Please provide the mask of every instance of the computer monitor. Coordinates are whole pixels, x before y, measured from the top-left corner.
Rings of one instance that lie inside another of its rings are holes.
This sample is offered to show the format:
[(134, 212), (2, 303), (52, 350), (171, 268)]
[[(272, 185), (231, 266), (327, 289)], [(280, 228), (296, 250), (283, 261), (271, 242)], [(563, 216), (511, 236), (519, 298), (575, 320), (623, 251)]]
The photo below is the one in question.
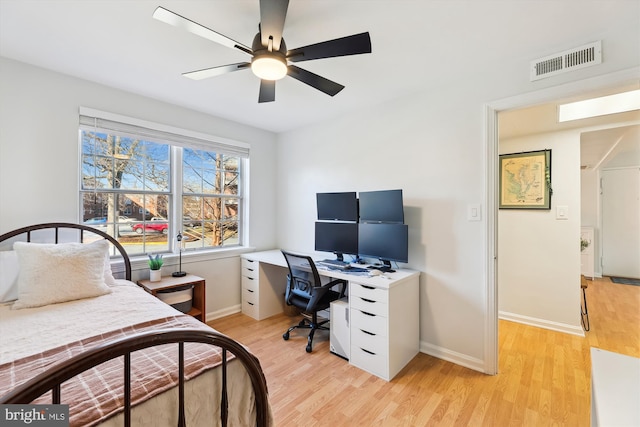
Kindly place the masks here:
[(401, 189), (396, 190), (390, 190), (359, 192), (359, 210), (360, 222), (383, 223), (393, 223), (404, 224), (403, 195)]
[(356, 192), (336, 192), (334, 193), (317, 193), (317, 218), (319, 221), (326, 220), (351, 221), (358, 222), (358, 201), (356, 196)]
[(387, 271), (391, 269), (391, 261), (408, 263), (408, 226), (404, 224), (370, 223), (360, 223), (358, 226), (358, 251), (360, 256), (376, 258), (380, 260), (384, 266), (379, 269)]
[(336, 254), (338, 260), (343, 261), (343, 254), (358, 255), (358, 224), (346, 222), (315, 222), (315, 250), (322, 252), (331, 252)]

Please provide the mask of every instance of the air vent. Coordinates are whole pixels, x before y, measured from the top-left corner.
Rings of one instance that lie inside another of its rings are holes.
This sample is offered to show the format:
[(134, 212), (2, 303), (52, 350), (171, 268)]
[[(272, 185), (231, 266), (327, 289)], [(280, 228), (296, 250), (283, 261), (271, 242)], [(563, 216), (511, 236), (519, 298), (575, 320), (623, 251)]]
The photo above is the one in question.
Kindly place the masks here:
[(559, 74), (599, 64), (602, 62), (601, 40), (569, 50), (532, 61), (530, 71), (530, 80), (533, 81)]

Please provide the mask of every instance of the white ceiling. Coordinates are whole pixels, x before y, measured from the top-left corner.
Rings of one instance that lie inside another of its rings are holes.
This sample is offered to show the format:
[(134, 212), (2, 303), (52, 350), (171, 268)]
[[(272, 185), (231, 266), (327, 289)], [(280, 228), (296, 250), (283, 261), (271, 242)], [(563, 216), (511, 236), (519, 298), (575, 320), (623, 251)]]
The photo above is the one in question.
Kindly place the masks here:
[[(259, 21), (259, 0), (0, 0), (0, 55), (113, 87), (275, 132), (280, 132), (335, 117), (468, 77), (471, 66), (478, 75), (506, 58), (530, 58), (530, 51), (543, 56), (571, 46), (558, 46), (558, 40), (570, 42), (608, 31), (611, 23), (625, 18), (617, 8), (598, 3), (607, 15), (605, 19), (582, 5), (582, 1), (428, 0), (291, 0), (284, 31), (287, 47), (292, 48), (366, 31), (371, 33), (373, 54), (326, 59), (300, 63), (301, 67), (347, 86), (342, 92), (332, 98), (291, 78), (286, 78), (276, 84), (276, 102), (257, 104), (259, 80), (248, 70), (194, 82), (181, 76), (183, 72), (248, 60), (249, 56), (152, 19), (152, 13), (157, 6), (165, 7), (244, 44), (250, 45)], [(567, 16), (571, 16), (571, 25), (564, 25)]]
[[(586, 169), (593, 169), (597, 167), (621, 167), (634, 166), (640, 164), (640, 110), (559, 123), (557, 111), (560, 104), (577, 100), (573, 98), (516, 110), (500, 112), (499, 117), (499, 139), (505, 139), (535, 134), (554, 132), (578, 128), (581, 132), (581, 166)], [(582, 94), (580, 98), (597, 97), (632, 89), (636, 89), (635, 85), (602, 91)]]

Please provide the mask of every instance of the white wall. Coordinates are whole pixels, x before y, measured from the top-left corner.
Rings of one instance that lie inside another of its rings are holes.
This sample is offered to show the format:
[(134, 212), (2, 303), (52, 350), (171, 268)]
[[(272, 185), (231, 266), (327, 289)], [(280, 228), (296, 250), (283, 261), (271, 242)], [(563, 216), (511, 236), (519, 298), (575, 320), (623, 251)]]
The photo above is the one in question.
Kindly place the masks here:
[(467, 86), (465, 90), (444, 88), (404, 99), (321, 125), (290, 132), (280, 136), (278, 146), (280, 167), (277, 184), (284, 189), (279, 195), (278, 204), (283, 207), (278, 218), (279, 229), (287, 229), (288, 233), (279, 233), (279, 246), (295, 250), (313, 251), (313, 222), (315, 218), (315, 193), (320, 191), (365, 190), (402, 188), (404, 192), (405, 221), (409, 226), (409, 267), (420, 271), (420, 325), (422, 350), (481, 369), (484, 347), (484, 303), (486, 291), (484, 284), (484, 222), (467, 222), (468, 203), (484, 204), (484, 174), (482, 101), (487, 95), (480, 95), (475, 87)]
[[(592, 250), (594, 254), (600, 254), (600, 226), (599, 181), (600, 177), (599, 170), (589, 169), (581, 170), (581, 227), (593, 227), (594, 231), (594, 238)], [(594, 275), (597, 277), (602, 277), (602, 267), (599, 261), (599, 256), (594, 255)]]
[[(546, 149), (551, 149), (551, 177), (553, 193), (551, 200), (551, 210), (500, 210), (498, 217), (498, 276), (500, 317), (548, 328), (583, 335), (579, 314), (580, 300), (580, 250), (579, 243), (581, 219), (580, 190), (580, 131), (567, 131), (563, 132), (542, 134), (500, 141), (499, 154), (515, 153)], [(556, 219), (557, 206), (568, 206), (568, 219)]]
[[(250, 169), (250, 244), (259, 248), (272, 248), (276, 242), (275, 213), (275, 148), (276, 138), (273, 133), (250, 127), (42, 69), (0, 57), (0, 234), (30, 224), (59, 221), (79, 222), (79, 172), (78, 107), (84, 106), (249, 143), (251, 152)], [(219, 255), (216, 261), (195, 261), (187, 255), (182, 258), (186, 271), (202, 275), (207, 281), (207, 312), (213, 313), (240, 306), (239, 263), (236, 252), (232, 265), (223, 259), (226, 255)], [(136, 263), (142, 270), (134, 272), (134, 280), (148, 275), (146, 262)], [(168, 264), (176, 262), (169, 257)]]
[(591, 169), (581, 170), (581, 225), (587, 227), (598, 227), (599, 209), (598, 201), (599, 191), (599, 175), (597, 170)]

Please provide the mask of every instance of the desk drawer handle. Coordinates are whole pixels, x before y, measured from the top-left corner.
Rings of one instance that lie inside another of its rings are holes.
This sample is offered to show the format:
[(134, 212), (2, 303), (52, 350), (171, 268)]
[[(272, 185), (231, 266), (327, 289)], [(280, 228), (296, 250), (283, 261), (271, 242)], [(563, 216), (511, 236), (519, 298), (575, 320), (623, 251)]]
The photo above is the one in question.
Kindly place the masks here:
[(360, 312), (364, 314), (369, 316), (374, 317), (377, 315), (370, 313), (360, 310)]
[(360, 329), (362, 332), (371, 336), (376, 336), (377, 334), (361, 329)]
[(372, 286), (363, 285), (361, 284), (360, 286), (366, 289), (372, 290), (376, 288)]
[(247, 268), (248, 269), (246, 270), (253, 271), (255, 270), (251, 268)]
[(247, 289), (248, 292), (253, 293), (254, 291), (255, 290)]
[(370, 351), (363, 348), (361, 348), (361, 350), (371, 355), (376, 355), (376, 353)]
[(376, 301), (374, 300), (372, 300), (360, 297), (361, 300), (368, 303), (376, 303)]
[(253, 306), (254, 304), (255, 303), (247, 302), (248, 304)]
[(246, 276), (243, 276), (247, 279), (250, 280), (254, 280), (254, 278)]

